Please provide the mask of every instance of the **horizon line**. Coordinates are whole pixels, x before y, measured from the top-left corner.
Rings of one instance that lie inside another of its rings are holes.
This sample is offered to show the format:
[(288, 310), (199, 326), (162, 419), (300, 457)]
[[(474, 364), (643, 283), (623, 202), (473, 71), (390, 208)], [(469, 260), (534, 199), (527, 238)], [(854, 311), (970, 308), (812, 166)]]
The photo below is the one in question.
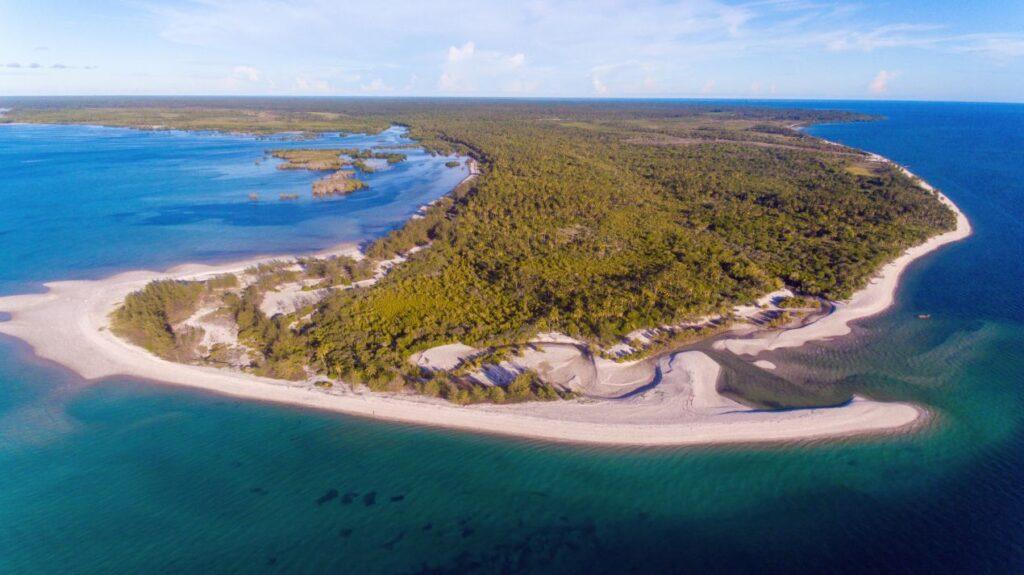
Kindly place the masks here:
[(920, 99), (844, 98), (772, 97), (726, 97), (666, 96), (521, 96), (421, 95), (384, 95), (376, 94), (330, 95), (295, 94), (288, 95), (256, 94), (190, 94), (186, 95), (158, 94), (139, 95), (135, 94), (58, 94), (4, 95), (0, 94), (0, 101), (11, 99), (31, 99), (54, 98), (72, 99), (105, 98), (166, 99), (171, 98), (248, 99), (375, 100), (494, 100), (517, 101), (591, 101), (595, 102), (634, 101), (639, 102), (648, 101), (741, 102), (843, 102), (866, 103), (924, 103), (1024, 105), (1024, 101)]

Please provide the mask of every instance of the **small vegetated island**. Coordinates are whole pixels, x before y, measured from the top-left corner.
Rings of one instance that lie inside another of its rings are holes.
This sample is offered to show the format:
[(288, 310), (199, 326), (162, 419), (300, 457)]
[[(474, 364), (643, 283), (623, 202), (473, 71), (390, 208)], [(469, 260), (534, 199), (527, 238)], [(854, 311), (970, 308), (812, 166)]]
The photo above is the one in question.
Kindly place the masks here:
[[(114, 332), (166, 359), (219, 366), (324, 387), (328, 393), (363, 385), (375, 391), (440, 397), (456, 403), (493, 403), (617, 396), (606, 380), (554, 360), (560, 352), (599, 367), (631, 366), (740, 325), (782, 330), (828, 314), (832, 302), (848, 298), (884, 266), (909, 248), (957, 227), (956, 213), (918, 180), (883, 158), (806, 135), (797, 128), (814, 122), (870, 120), (842, 112), (652, 103), (433, 101), (217, 101), (202, 103), (135, 102), (129, 106), (14, 106), (5, 121), (96, 123), (137, 127), (224, 130), (264, 134), (289, 130), (375, 132), (400, 124), (427, 151), (469, 157), (472, 176), (400, 228), (355, 253), (318, 258), (286, 258), (204, 280), (164, 279), (129, 295), (111, 317)], [(350, 168), (372, 171), (370, 161), (401, 162), (404, 155), (363, 150), (291, 149), (270, 151), (286, 168), (330, 172), (314, 185), (314, 195), (346, 194), (362, 186)]]
[(306, 170), (332, 172), (313, 183), (312, 190), (313, 196), (319, 198), (343, 195), (368, 187), (366, 183), (356, 178), (355, 171), (343, 168), (354, 167), (365, 173), (373, 173), (379, 168), (369, 162), (382, 161), (388, 164), (396, 164), (406, 160), (406, 154), (356, 149), (278, 149), (269, 151), (269, 155), (285, 161), (277, 167), (283, 170)]

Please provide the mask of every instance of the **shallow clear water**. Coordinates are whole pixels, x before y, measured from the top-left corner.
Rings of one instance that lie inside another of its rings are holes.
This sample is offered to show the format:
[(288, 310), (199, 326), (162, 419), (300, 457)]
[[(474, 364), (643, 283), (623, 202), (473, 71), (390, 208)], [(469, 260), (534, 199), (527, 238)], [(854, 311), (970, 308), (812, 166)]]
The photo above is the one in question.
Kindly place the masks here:
[[(277, 170), (280, 161), (266, 156), (266, 150), (280, 148), (397, 146), (411, 143), (397, 127), (378, 135), (326, 136), (310, 140), (282, 137), (272, 139), (222, 134), (173, 131), (145, 131), (84, 126), (0, 125), (0, 197), (4, 203), (0, 213), (0, 294), (23, 289), (26, 283), (71, 277), (98, 277), (117, 269), (160, 268), (186, 261), (230, 260), (245, 255), (306, 251), (379, 235), (405, 221), (420, 206), (450, 191), (467, 173), (465, 166), (454, 169), (443, 166), (450, 158), (431, 156), (418, 148), (401, 150), (409, 160), (371, 174), (360, 174), (370, 187), (342, 198), (312, 200), (310, 183), (324, 175), (304, 170)], [(299, 193), (299, 201), (279, 201), (280, 193)], [(258, 194), (260, 202), (249, 201), (249, 193)]]
[[(1017, 299), (1024, 279), (1024, 106), (896, 103), (807, 103), (803, 106), (838, 107), (886, 115), (887, 121), (814, 127), (812, 133), (890, 156), (944, 190), (971, 218), (976, 235), (919, 261), (907, 272), (894, 310), (864, 323), (843, 342), (772, 354), (781, 371), (813, 394), (826, 385), (844, 392), (918, 401), (934, 408), (937, 420), (925, 433), (905, 437), (783, 447), (672, 450), (606, 449), (557, 445), (404, 426), (240, 401), (119, 378), (89, 386), (57, 367), (40, 363), (16, 342), (0, 342), (0, 572), (541, 572), (556, 573), (687, 572), (1011, 573), (1024, 565), (1024, 427), (1024, 309)], [(90, 273), (121, 263), (117, 252), (71, 244), (52, 232), (51, 246), (0, 253), (6, 286)], [(142, 215), (144, 202), (129, 201), (126, 218), (101, 218), (104, 238), (146, 236), (152, 226), (172, 245), (140, 240), (135, 262), (170, 249), (169, 261), (232, 253), (214, 243), (196, 248), (192, 223), (152, 224)], [(302, 247), (301, 223), (289, 221), (250, 236), (237, 251), (258, 251), (262, 241)], [(248, 187), (182, 168), (174, 177), (233, 200)], [(247, 203), (223, 201), (222, 216), (202, 223), (204, 233), (237, 234)], [(19, 192), (4, 181), (4, 222), (19, 220), (5, 196)], [(186, 194), (161, 213), (198, 209)], [(310, 235), (313, 245), (345, 239)], [(145, 197), (148, 191), (126, 188), (121, 195)], [(407, 214), (413, 204), (386, 208)], [(374, 209), (351, 219), (361, 223)], [(329, 235), (334, 224), (316, 228)]]

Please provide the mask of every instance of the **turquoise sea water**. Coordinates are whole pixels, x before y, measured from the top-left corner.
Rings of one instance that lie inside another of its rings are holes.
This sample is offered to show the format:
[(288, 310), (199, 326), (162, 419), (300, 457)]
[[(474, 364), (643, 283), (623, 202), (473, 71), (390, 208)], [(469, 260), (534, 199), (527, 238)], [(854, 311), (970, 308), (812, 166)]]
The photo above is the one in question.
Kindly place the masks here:
[[(816, 126), (811, 133), (890, 156), (944, 190), (973, 220), (975, 235), (917, 262), (905, 275), (894, 310), (862, 323), (849, 339), (772, 355), (791, 383), (809, 395), (838, 391), (922, 402), (936, 411), (935, 423), (922, 434), (897, 438), (777, 447), (667, 450), (593, 448), (533, 442), (405, 426), (241, 401), (120, 378), (92, 384), (36, 359), (18, 342), (0, 340), (0, 571), (15, 573), (204, 572), (403, 573), (599, 573), (654, 572), (1010, 573), (1024, 571), (1024, 307), (1019, 300), (1024, 267), (1024, 106), (961, 104), (802, 102), (802, 106), (849, 109), (887, 116), (883, 122)], [(243, 198), (252, 187), (305, 189), (311, 178), (267, 171), (253, 163), (269, 143), (242, 138), (57, 127), (0, 127), (0, 242), (0, 291), (8, 293), (65, 276), (90, 276), (157, 258), (167, 262), (285, 249), (304, 249), (379, 233), (437, 194), (438, 176), (449, 189), (461, 176), (423, 165), (423, 173), (372, 206), (350, 199), (295, 208), (330, 212), (294, 214), (268, 200), (252, 207)], [(36, 146), (61, 160), (50, 170), (14, 165), (24, 146)], [(134, 139), (130, 163), (108, 137)], [(134, 173), (132, 183), (111, 191), (122, 171)], [(53, 178), (62, 170), (64, 186), (38, 184), (38, 178)], [(73, 149), (97, 156), (68, 164)]]

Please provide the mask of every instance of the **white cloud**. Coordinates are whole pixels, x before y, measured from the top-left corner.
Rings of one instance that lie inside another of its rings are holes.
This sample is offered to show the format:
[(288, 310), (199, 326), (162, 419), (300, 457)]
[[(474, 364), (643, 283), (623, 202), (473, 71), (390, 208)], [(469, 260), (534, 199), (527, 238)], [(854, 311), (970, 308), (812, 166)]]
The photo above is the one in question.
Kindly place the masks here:
[(26, 68), (34, 70), (41, 70), (45, 69), (54, 70), (97, 70), (93, 65), (69, 65), (65, 63), (58, 62), (45, 65), (38, 62), (27, 63), (13, 62), (0, 63), (0, 68), (14, 68), (12, 69)]
[(898, 72), (894, 72), (885, 70), (880, 70), (870, 83), (868, 87), (871, 93), (879, 95), (887, 93), (890, 81), (891, 81), (898, 76)]
[(98, 68), (94, 65), (86, 66), (67, 65), (59, 62), (47, 66), (36, 62), (23, 64), (18, 62), (11, 62), (4, 64), (0, 64), (0, 68), (21, 69), (21, 68), (36, 69), (67, 70), (90, 70)]
[(301, 94), (316, 93), (325, 93), (330, 91), (330, 85), (326, 80), (320, 79), (311, 79), (303, 77), (296, 77), (294, 83), (295, 91)]
[[(419, 84), (418, 91), (475, 94), (582, 92), (587, 88), (580, 73), (603, 61), (616, 61), (625, 51), (647, 61), (668, 63), (649, 76), (630, 80), (629, 92), (671, 90), (674, 78), (663, 76), (679, 62), (702, 57), (702, 45), (716, 37), (737, 41), (745, 37), (765, 3), (731, 6), (720, 0), (689, 0), (681, 2), (604, 0), (596, 8), (590, 0), (536, 0), (520, 3), (480, 3), (474, 0), (451, 0), (441, 3), (395, 0), (362, 16), (358, 25), (337, 35), (336, 22), (353, 18), (352, 6), (322, 0), (198, 0), (170, 5), (146, 4), (166, 40), (211, 48), (263, 51), (274, 45), (277, 54), (289, 52), (303, 57), (348, 57), (341, 65), (366, 65), (368, 77), (395, 78), (394, 72), (384, 72), (385, 65), (437, 79)], [(431, 61), (424, 55), (431, 49), (445, 49), (444, 59)], [(619, 89), (605, 82), (614, 93)]]
[[(565, 95), (602, 93), (612, 95), (748, 95), (752, 69), (764, 80), (761, 94), (771, 94), (771, 78), (779, 83), (779, 94), (838, 97), (864, 94), (863, 76), (852, 74), (832, 82), (827, 71), (840, 66), (875, 72), (881, 59), (886, 67), (909, 69), (918, 62), (941, 61), (943, 54), (961, 59), (957, 78), (975, 77), (993, 69), (1007, 77), (1017, 73), (1024, 56), (1024, 33), (1008, 18), (1002, 31), (975, 33), (941, 13), (917, 11), (894, 17), (893, 12), (870, 10), (856, 0), (537, 0), (509, 2), (391, 0), (387, 5), (359, 10), (348, 3), (325, 0), (183, 0), (175, 3), (141, 2), (163, 39), (205, 48), (212, 54), (251, 54), (262, 69), (259, 87), (266, 92), (272, 79), (282, 79), (279, 85), (286, 92), (294, 75), (329, 78), (337, 93), (355, 93), (378, 77), (394, 86), (399, 93), (490, 95), (519, 93)], [(319, 71), (292, 70), (287, 62), (303, 62), (317, 70), (330, 66), (362, 72), (362, 80), (350, 81)], [(617, 70), (593, 74), (595, 67), (627, 59), (645, 63), (646, 70)], [(999, 80), (1003, 92), (1021, 91), (1022, 80)], [(922, 78), (921, 86), (957, 85), (937, 78)], [(190, 70), (197, 87), (217, 81)], [(338, 35), (337, 23), (355, 18), (360, 22)], [(795, 61), (813, 70), (810, 74), (790, 74)], [(719, 85), (702, 90), (702, 81), (714, 75)], [(257, 88), (240, 77), (240, 90)], [(404, 80), (416, 73), (422, 79), (414, 84)]]
[(437, 89), (443, 92), (457, 94), (478, 94), (483, 93), (520, 94), (533, 92), (540, 83), (528, 65), (525, 53), (519, 52), (510, 55), (504, 52), (495, 50), (478, 50), (473, 41), (467, 41), (461, 46), (449, 46), (437, 84)]
[(249, 66), (235, 66), (232, 71), (232, 78), (240, 80), (246, 80), (250, 82), (257, 82), (261, 80), (262, 76), (260, 70)]
[(953, 49), (958, 52), (976, 53), (1002, 61), (1010, 60), (1024, 56), (1024, 37), (1017, 37), (998, 35), (973, 35), (964, 38), (962, 44)]
[(591, 85), (595, 93), (599, 95), (622, 96), (633, 96), (657, 94), (664, 89), (659, 80), (660, 76), (658, 67), (648, 62), (627, 61), (611, 64), (606, 64), (593, 67), (590, 72)]
[(473, 41), (468, 41), (460, 47), (451, 46), (448, 50), (448, 62), (459, 62), (467, 60), (471, 58), (475, 51), (475, 45)]
[(942, 42), (943, 38), (932, 33), (942, 28), (934, 25), (908, 24), (894, 24), (862, 30), (839, 30), (823, 34), (821, 38), (828, 50), (835, 51), (861, 51), (868, 52), (888, 48), (914, 47), (923, 48), (933, 47), (937, 44)]
[(716, 85), (716, 81), (713, 79), (706, 81), (701, 90), (701, 93), (706, 95), (714, 92)]
[(361, 85), (360, 90), (365, 93), (379, 93), (392, 91), (392, 88), (385, 83), (381, 78), (376, 78), (367, 84)]
[(401, 88), (403, 92), (412, 92), (419, 84), (419, 77), (416, 73), (412, 73), (409, 78), (405, 85)]
[(451, 92), (459, 89), (459, 84), (455, 78), (448, 72), (444, 72), (439, 79), (438, 86), (439, 89), (446, 92)]
[[(732, 36), (743, 35), (746, 27), (757, 15), (758, 4), (731, 6), (720, 0), (692, 0), (677, 2), (607, 0), (596, 6), (589, 0), (550, 0), (527, 2), (483, 3), (473, 0), (451, 0), (440, 3), (429, 3), (416, 0), (395, 0), (360, 14), (359, 24), (338, 35), (336, 28), (338, 20), (350, 20), (354, 15), (351, 4), (324, 0), (196, 0), (165, 5), (149, 3), (144, 5), (158, 20), (162, 36), (176, 42), (203, 46), (251, 44), (264, 46), (269, 42), (288, 40), (304, 49), (316, 45), (374, 52), (381, 38), (393, 37), (398, 29), (403, 36), (420, 39), (455, 38), (475, 33), (485, 34), (489, 44), (501, 44), (531, 36), (546, 40), (557, 38), (568, 44), (588, 48), (597, 43), (612, 45), (627, 36), (633, 39), (649, 38), (656, 42), (695, 33), (716, 32)], [(461, 52), (466, 46), (454, 49)]]

